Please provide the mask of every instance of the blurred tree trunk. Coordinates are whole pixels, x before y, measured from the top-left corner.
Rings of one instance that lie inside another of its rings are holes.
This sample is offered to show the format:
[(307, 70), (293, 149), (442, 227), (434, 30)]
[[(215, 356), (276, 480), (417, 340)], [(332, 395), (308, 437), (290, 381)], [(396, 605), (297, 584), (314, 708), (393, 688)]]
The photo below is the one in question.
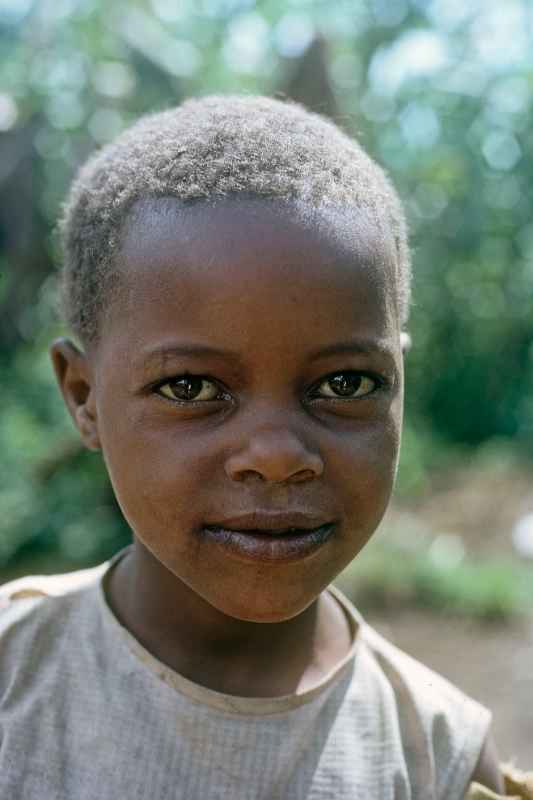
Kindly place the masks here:
[(10, 354), (25, 338), (25, 331), (30, 329), (28, 316), (35, 305), (39, 288), (52, 268), (51, 257), (46, 245), (50, 227), (37, 203), (42, 193), (42, 181), (38, 171), (33, 142), (36, 131), (43, 125), (36, 116), (25, 125), (12, 132), (2, 134), (0, 141), (0, 275), (0, 354)]
[(312, 111), (328, 116), (336, 121), (340, 113), (335, 97), (327, 65), (327, 45), (323, 37), (316, 37), (298, 60), (292, 73), (289, 77), (285, 85), (281, 87), (283, 92), (289, 97)]

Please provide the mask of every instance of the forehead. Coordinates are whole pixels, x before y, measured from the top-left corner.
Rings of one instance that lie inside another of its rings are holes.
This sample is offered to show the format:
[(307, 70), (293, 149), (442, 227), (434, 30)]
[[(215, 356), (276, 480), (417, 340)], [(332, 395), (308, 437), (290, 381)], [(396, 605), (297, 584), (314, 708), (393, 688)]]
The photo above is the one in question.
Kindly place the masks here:
[(288, 275), (302, 270), (309, 261), (321, 260), (325, 273), (342, 263), (347, 271), (355, 268), (364, 269), (371, 280), (384, 283), (387, 289), (395, 292), (396, 276), (396, 253), (391, 231), (364, 209), (344, 207), (312, 207), (300, 201), (235, 196), (185, 204), (174, 198), (145, 199), (137, 202), (127, 217), (122, 234), (122, 244), (118, 258), (123, 280), (128, 281), (128, 273), (134, 274), (147, 267), (155, 274), (160, 267), (194, 265), (197, 271), (207, 264), (214, 279), (217, 264), (234, 259), (248, 261), (251, 272), (256, 262), (282, 262)]
[(329, 329), (343, 321), (380, 328), (380, 334), (397, 330), (396, 263), (392, 235), (382, 232), (367, 213), (356, 209), (312, 208), (300, 202), (237, 197), (186, 205), (173, 198), (143, 200), (132, 209), (125, 225), (117, 263), (122, 299), (108, 314), (112, 324), (128, 328), (134, 339), (153, 331), (155, 336), (175, 326), (204, 334), (208, 327), (214, 335), (219, 330), (245, 343), (245, 338), (263, 340), (260, 321), (269, 326), (268, 337), (273, 338), (272, 325), (284, 325), (284, 335), (299, 334), (304, 323), (311, 339), (313, 330), (330, 333)]

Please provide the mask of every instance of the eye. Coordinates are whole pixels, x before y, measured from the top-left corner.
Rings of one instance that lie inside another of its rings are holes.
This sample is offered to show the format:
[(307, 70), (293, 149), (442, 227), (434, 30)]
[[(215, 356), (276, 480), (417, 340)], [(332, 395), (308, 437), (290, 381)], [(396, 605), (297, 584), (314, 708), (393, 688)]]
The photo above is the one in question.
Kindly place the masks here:
[(217, 399), (222, 399), (222, 394), (218, 386), (208, 379), (198, 376), (182, 375), (160, 384), (157, 388), (158, 392), (169, 399), (181, 402), (188, 402), (209, 401)]
[(350, 399), (363, 397), (375, 391), (379, 384), (377, 380), (367, 375), (357, 372), (342, 372), (331, 376), (320, 383), (317, 387), (315, 396), (325, 398)]

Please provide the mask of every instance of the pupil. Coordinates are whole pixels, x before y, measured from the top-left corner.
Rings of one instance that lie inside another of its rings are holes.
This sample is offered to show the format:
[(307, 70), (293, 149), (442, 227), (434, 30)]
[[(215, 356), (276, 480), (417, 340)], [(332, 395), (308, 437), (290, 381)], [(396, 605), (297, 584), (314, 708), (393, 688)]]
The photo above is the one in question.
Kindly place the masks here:
[(331, 379), (330, 383), (332, 390), (341, 396), (347, 396), (353, 394), (360, 386), (361, 380), (360, 376), (341, 374)]
[(202, 386), (202, 379), (195, 377), (184, 377), (173, 382), (172, 389), (176, 397), (185, 400), (192, 400), (200, 393)]

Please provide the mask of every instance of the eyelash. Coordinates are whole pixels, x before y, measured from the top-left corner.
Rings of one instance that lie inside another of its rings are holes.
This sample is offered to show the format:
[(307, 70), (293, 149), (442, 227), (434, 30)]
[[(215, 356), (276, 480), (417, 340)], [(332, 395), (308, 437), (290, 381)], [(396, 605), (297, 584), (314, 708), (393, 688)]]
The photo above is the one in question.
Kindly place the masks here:
[[(159, 382), (152, 387), (156, 394), (172, 403), (183, 406), (199, 406), (211, 402), (220, 402), (230, 399), (230, 394), (221, 389), (218, 381), (206, 375), (184, 373)], [(371, 390), (360, 396), (343, 397), (334, 395), (327, 397), (320, 395), (310, 396), (311, 401), (322, 400), (353, 401), (364, 399), (384, 389), (389, 385), (389, 381), (382, 376), (368, 372), (353, 370), (341, 370), (336, 372), (330, 373), (313, 384), (309, 393), (316, 392), (323, 384), (331, 381), (335, 378), (341, 376), (355, 376), (361, 379), (367, 378), (373, 382), (374, 386)], [(204, 400), (171, 398), (161, 392), (162, 387), (176, 382), (183, 379), (204, 381), (220, 388), (216, 397)]]

